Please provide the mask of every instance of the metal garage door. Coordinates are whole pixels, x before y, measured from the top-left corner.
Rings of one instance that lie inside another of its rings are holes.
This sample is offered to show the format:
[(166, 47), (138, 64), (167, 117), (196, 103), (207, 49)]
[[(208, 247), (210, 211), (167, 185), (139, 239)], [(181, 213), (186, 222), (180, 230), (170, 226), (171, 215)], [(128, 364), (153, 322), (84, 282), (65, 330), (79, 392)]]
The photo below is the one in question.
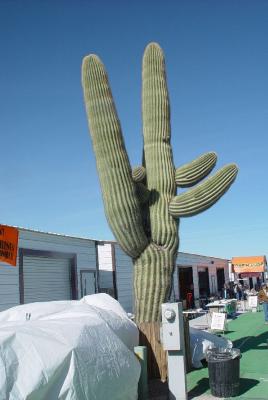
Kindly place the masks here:
[(71, 299), (71, 263), (70, 259), (62, 259), (49, 257), (45, 257), (23, 256), (23, 270), (24, 292), (24, 303), (27, 303), (39, 301), (66, 300)]

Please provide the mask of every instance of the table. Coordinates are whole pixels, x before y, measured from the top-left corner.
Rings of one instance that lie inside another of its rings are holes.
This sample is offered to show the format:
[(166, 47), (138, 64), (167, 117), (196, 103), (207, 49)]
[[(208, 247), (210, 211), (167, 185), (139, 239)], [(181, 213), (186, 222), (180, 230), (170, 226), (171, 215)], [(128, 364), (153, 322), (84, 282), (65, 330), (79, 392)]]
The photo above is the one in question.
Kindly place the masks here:
[[(209, 313), (207, 312), (209, 311), (201, 309), (197, 309), (195, 310), (187, 310), (183, 311), (183, 314), (184, 320), (190, 321), (190, 326), (196, 329), (200, 329), (205, 330), (203, 329), (208, 329), (210, 325), (210, 318), (208, 318)], [(205, 316), (202, 319), (201, 315)], [(196, 318), (196, 317), (200, 316), (200, 318)], [(194, 321), (199, 321), (195, 323), (194, 322)], [(201, 322), (200, 320), (201, 318)]]
[(183, 314), (187, 316), (192, 316), (193, 318), (197, 316), (199, 314), (205, 314), (208, 312), (204, 310), (189, 309), (191, 310), (185, 310), (184, 309)]
[(231, 299), (229, 300), (225, 300), (215, 301), (207, 304), (206, 306), (209, 310), (210, 313), (217, 312), (225, 312), (229, 315), (233, 314), (236, 312), (236, 308), (237, 300), (235, 299)]

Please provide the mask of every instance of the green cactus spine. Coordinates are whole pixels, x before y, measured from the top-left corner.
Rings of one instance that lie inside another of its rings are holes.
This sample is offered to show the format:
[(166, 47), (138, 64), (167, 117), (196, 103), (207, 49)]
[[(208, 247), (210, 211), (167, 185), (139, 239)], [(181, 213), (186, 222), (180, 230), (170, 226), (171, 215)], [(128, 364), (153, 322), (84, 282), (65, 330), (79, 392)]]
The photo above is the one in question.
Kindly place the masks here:
[(216, 153), (208, 153), (175, 170), (170, 142), (171, 137), (169, 100), (166, 80), (164, 54), (158, 44), (152, 43), (144, 50), (142, 77), (143, 79), (142, 100), (144, 146), (143, 153), (143, 166), (131, 169), (106, 72), (100, 59), (94, 55), (87, 56), (83, 61), (82, 78), (86, 108), (89, 120), (89, 126), (98, 168), (107, 219), (117, 240), (125, 252), (132, 257), (134, 265), (135, 313), (137, 322), (159, 321), (160, 315), (160, 306), (169, 296), (173, 272), (179, 244), (178, 229), (179, 218), (197, 214), (212, 206), (228, 189), (237, 175), (237, 167), (233, 164), (224, 167), (212, 177), (187, 192), (176, 195), (177, 186), (184, 187), (193, 186), (210, 173), (216, 162)]

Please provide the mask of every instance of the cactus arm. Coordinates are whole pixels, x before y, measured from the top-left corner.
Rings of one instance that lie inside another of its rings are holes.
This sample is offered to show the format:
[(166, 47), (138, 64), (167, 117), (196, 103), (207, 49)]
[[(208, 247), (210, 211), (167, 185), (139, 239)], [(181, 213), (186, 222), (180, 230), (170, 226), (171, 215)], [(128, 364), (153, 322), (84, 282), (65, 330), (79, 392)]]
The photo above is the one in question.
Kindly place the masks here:
[(144, 167), (142, 166), (137, 167), (133, 168), (132, 173), (132, 177), (134, 181), (135, 182), (141, 182), (145, 179), (146, 175), (146, 171)]
[(221, 196), (226, 192), (234, 181), (238, 172), (238, 167), (234, 164), (230, 164), (221, 169), (213, 176), (207, 179), (206, 181), (194, 188), (173, 198), (169, 206), (169, 212), (174, 218), (183, 217), (189, 217), (200, 213), (209, 208), (218, 201)]
[(159, 246), (177, 248), (178, 243), (177, 234), (177, 223), (173, 224), (175, 220), (168, 214), (168, 206), (171, 199), (176, 193), (175, 174), (175, 170), (173, 162), (172, 149), (170, 143), (170, 113), (168, 92), (166, 80), (164, 56), (162, 50), (158, 44), (152, 43), (146, 47), (143, 59), (142, 82), (142, 104), (143, 124), (144, 146), (144, 158), (146, 170), (147, 187), (151, 191), (149, 204), (151, 231), (151, 237), (152, 241)]
[(192, 186), (196, 184), (208, 175), (214, 167), (216, 163), (217, 159), (217, 155), (213, 151), (208, 153), (204, 154), (191, 162), (184, 165), (176, 169), (175, 176), (176, 185), (180, 187), (188, 187)]
[(119, 121), (113, 100), (106, 72), (102, 63), (98, 57), (94, 55), (89, 55), (83, 60), (82, 71), (82, 81), (84, 92), (85, 103), (89, 121), (89, 126), (95, 154), (107, 219), (116, 238), (127, 254), (134, 258), (138, 257), (148, 244), (148, 240), (142, 226), (142, 219), (139, 202), (136, 193), (135, 183), (133, 182), (130, 165), (123, 138)]

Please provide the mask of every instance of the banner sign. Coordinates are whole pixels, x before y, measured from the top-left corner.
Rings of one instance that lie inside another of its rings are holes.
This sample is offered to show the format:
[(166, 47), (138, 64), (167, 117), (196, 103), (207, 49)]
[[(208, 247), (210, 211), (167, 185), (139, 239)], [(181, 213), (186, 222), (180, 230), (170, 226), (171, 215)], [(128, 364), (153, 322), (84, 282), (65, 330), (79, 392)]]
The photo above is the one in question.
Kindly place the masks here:
[(226, 320), (226, 314), (224, 313), (219, 313), (213, 312), (212, 315), (211, 329), (214, 330), (218, 330), (223, 331), (225, 330)]
[(251, 257), (233, 257), (232, 259), (232, 263), (234, 270), (234, 272), (238, 273), (259, 272), (264, 272), (266, 268), (267, 264), (266, 257), (264, 256), (253, 256)]
[(6, 262), (7, 263), (13, 266), (16, 266), (17, 253), (19, 232), (16, 228), (3, 225), (0, 225), (0, 261)]

